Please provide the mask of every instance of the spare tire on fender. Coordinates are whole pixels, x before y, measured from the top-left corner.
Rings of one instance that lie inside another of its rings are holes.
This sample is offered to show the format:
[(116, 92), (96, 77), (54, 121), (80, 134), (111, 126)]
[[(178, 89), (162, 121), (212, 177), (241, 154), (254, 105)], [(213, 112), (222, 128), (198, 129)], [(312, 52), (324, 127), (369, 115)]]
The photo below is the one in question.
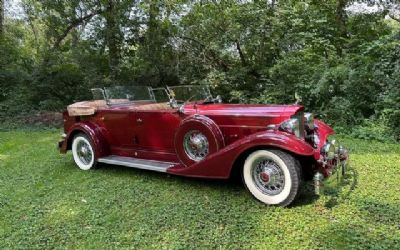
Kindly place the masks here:
[(212, 154), (224, 147), (224, 139), (222, 133), (219, 128), (213, 120), (203, 115), (193, 115), (183, 120), (175, 136), (174, 142), (177, 155), (180, 160), (184, 165), (189, 166), (206, 158), (207, 156)]

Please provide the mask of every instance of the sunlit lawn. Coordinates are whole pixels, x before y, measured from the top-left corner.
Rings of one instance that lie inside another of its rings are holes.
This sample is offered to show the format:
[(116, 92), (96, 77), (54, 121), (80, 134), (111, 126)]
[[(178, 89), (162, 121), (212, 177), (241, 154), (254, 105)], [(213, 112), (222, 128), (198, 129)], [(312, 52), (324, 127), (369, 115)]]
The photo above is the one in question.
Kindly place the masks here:
[(327, 249), (366, 248), (396, 249), (400, 247), (400, 145), (341, 138), (342, 142), (351, 149), (351, 168), (344, 187), (336, 195), (325, 195), (318, 199), (306, 190), (292, 208), (267, 207), (255, 201), (239, 183), (231, 181), (210, 181), (184, 178), (116, 166), (104, 166), (94, 171), (80, 171), (75, 167), (70, 153), (66, 155), (59, 155), (55, 147), (60, 131), (27, 131), (0, 132), (0, 249), (16, 248), (31, 249), (55, 248), (86, 249), (133, 248), (174, 248), (185, 249), (208, 248), (310, 249), (323, 248)]

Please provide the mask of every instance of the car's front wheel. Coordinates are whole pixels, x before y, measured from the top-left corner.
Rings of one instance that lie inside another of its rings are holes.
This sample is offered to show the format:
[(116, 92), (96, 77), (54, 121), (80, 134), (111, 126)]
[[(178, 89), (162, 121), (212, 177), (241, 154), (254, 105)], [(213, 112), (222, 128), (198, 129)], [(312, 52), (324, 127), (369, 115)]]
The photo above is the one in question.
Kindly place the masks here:
[(77, 134), (73, 139), (72, 146), (72, 150), (73, 158), (77, 166), (82, 170), (87, 170), (95, 168), (96, 164), (95, 152), (93, 144), (90, 138), (84, 134)]
[(300, 165), (298, 161), (291, 155), (285, 152), (278, 150), (258, 150), (251, 153), (246, 159), (243, 168), (242, 175), (244, 183), (252, 195), (257, 199), (265, 204), (272, 205), (287, 206), (293, 202), (297, 195), (299, 190), (301, 180)]

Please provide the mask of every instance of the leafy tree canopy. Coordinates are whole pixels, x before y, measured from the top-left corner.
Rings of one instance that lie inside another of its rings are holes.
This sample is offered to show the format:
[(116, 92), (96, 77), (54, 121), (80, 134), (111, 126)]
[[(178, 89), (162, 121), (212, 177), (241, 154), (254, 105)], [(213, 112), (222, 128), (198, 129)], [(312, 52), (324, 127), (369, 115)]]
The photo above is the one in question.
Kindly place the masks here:
[[(208, 83), (214, 85), (227, 102), (291, 103), (295, 101), (295, 93), (300, 96), (305, 107), (340, 128), (356, 128), (362, 131), (376, 131), (370, 126), (377, 126), (384, 132), (376, 134), (400, 139), (400, 85), (399, 81), (400, 53), (399, 37), (400, 5), (398, 1), (303, 0), (239, 1), (227, 0), (223, 1), (151, 0), (134, 1), (128, 0), (22, 0), (18, 3), (23, 14), (16, 16), (7, 14), (7, 9), (0, 8), (0, 103), (1, 117), (17, 111), (40, 110), (60, 110), (73, 101), (89, 98), (89, 88), (101, 86), (125, 84), (144, 84), (154, 86), (169, 84), (193, 84)], [(1, 6), (9, 6), (8, 1), (1, 1)]]

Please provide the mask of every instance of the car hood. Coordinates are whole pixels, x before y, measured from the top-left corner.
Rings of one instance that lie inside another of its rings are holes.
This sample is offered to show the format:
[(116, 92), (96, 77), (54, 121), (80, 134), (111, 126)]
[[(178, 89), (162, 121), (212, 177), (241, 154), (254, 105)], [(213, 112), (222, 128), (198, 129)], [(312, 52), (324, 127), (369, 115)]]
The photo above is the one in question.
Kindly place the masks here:
[(252, 104), (188, 104), (184, 106), (184, 113), (195, 113), (203, 115), (211, 116), (216, 115), (221, 115), (228, 116), (226, 115), (236, 116), (273, 117), (289, 117), (298, 111), (305, 109), (303, 106), (294, 104), (292, 105), (274, 105)]

